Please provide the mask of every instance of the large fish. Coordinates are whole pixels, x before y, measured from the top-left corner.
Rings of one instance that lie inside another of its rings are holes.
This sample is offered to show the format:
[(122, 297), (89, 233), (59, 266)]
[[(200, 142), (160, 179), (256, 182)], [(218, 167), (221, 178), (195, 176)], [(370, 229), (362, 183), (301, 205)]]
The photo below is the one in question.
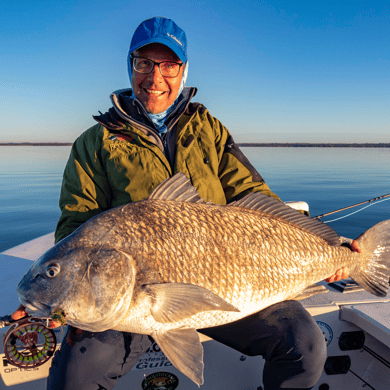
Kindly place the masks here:
[(171, 362), (198, 385), (203, 383), (203, 351), (196, 329), (220, 325), (240, 319), (276, 303), (299, 295), (305, 288), (330, 276), (343, 266), (348, 266), (351, 276), (368, 291), (379, 296), (385, 296), (389, 287), (390, 265), (390, 219), (374, 226), (357, 239), (362, 254), (340, 246), (339, 237), (333, 229), (319, 221), (311, 219), (275, 200), (260, 193), (253, 193), (227, 206), (215, 205), (202, 201), (186, 176), (180, 173), (159, 185), (146, 200), (117, 207), (94, 217), (57, 244), (36, 261), (20, 282), (17, 290), (20, 300), (34, 316), (49, 317), (54, 309), (61, 309), (70, 325), (90, 331), (102, 331), (110, 329), (151, 335)]

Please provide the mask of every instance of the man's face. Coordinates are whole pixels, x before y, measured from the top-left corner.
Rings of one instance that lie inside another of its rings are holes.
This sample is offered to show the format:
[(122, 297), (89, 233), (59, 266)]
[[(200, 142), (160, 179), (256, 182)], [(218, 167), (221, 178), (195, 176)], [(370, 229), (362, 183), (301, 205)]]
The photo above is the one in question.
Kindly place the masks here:
[[(178, 94), (184, 69), (183, 65), (177, 77), (170, 78), (162, 76), (158, 67), (154, 65), (154, 69), (148, 74), (142, 74), (132, 69), (132, 85), (134, 94), (143, 104), (148, 112), (155, 114), (163, 112), (174, 102)], [(182, 63), (174, 52), (165, 45), (153, 43), (136, 50), (131, 54), (135, 57), (143, 57), (158, 62), (168, 61)]]

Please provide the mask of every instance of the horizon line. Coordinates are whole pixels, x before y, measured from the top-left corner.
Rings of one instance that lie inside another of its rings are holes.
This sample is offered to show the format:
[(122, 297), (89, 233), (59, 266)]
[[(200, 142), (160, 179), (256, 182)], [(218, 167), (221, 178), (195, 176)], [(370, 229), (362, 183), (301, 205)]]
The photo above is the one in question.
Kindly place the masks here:
[[(238, 147), (354, 147), (377, 148), (390, 148), (390, 143), (383, 142), (373, 143), (363, 143), (354, 142), (356, 143), (328, 142), (237, 142)], [(74, 142), (0, 142), (0, 146), (72, 146)]]

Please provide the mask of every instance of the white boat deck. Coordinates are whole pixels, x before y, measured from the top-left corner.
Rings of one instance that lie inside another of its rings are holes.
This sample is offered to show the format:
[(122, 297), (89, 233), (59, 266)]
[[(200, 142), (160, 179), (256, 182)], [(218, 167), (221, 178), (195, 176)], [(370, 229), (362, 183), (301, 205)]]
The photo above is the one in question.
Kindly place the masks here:
[(36, 260), (51, 247), (54, 245), (54, 232), (50, 233), (35, 239), (27, 242), (5, 251), (1, 254), (17, 257), (34, 261)]
[(341, 307), (340, 312), (340, 320), (347, 321), (352, 323), (373, 336), (384, 344), (390, 348), (390, 333), (389, 329), (390, 319), (390, 304), (387, 302), (380, 302), (376, 303), (368, 303), (353, 305), (346, 305)]

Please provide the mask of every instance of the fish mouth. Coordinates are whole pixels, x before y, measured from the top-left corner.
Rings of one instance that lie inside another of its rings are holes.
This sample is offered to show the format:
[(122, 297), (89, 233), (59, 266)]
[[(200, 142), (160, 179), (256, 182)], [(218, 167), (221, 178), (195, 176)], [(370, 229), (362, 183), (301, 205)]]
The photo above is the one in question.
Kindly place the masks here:
[(28, 314), (35, 317), (50, 317), (51, 313), (51, 308), (48, 306), (38, 302), (32, 302), (27, 300), (22, 297), (19, 296), (19, 299), (22, 304), (26, 309), (27, 314)]

